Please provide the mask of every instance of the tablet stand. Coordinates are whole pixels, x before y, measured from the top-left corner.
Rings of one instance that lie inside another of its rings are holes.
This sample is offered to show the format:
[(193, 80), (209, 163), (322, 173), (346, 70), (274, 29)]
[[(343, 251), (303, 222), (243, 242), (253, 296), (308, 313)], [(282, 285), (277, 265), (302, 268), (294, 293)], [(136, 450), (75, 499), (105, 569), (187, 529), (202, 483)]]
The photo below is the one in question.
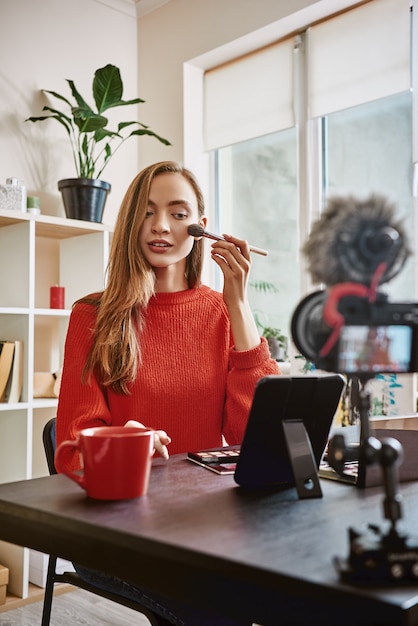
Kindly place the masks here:
[(318, 498), (323, 497), (318, 475), (318, 470), (307, 431), (302, 420), (283, 420), (283, 430), (298, 495), (300, 499), (311, 498)]

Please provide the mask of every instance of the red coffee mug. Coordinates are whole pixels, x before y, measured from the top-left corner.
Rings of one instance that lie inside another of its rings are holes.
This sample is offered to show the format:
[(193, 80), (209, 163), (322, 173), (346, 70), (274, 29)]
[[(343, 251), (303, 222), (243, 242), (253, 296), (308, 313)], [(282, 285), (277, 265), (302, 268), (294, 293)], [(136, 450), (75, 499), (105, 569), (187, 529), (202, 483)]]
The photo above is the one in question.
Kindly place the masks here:
[[(55, 463), (57, 471), (64, 474), (81, 486), (90, 498), (105, 500), (120, 500), (138, 497), (147, 493), (151, 464), (151, 457), (154, 445), (154, 430), (146, 428), (109, 426), (90, 428), (80, 431), (78, 438), (72, 441), (68, 440), (61, 443), (56, 450)], [(62, 464), (62, 453), (64, 449), (69, 447), (78, 449), (82, 457), (83, 469), (81, 474), (68, 471)]]

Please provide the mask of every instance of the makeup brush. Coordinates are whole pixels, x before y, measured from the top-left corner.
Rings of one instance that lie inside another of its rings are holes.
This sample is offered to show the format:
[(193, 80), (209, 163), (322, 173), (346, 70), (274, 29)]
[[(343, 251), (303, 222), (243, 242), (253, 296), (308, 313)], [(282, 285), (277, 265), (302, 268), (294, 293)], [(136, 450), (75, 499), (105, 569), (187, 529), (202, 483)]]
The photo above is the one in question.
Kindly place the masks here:
[[(225, 241), (224, 237), (220, 236), (221, 235), (214, 234), (206, 230), (200, 225), (196, 224), (188, 225), (188, 233), (192, 236), (197, 237), (201, 237), (203, 236), (215, 240), (220, 240)], [(258, 247), (250, 246), (249, 251), (265, 256), (269, 255), (267, 251)]]

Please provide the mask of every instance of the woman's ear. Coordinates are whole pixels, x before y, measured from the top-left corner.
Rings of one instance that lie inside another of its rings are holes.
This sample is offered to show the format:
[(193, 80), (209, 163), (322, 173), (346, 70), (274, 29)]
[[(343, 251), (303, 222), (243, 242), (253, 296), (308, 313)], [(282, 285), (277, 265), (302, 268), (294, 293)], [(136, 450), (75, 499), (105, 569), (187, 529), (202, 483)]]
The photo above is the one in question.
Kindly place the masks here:
[[(204, 229), (206, 228), (207, 220), (206, 216), (202, 216), (199, 220), (198, 224), (204, 228)], [(202, 239), (202, 236), (198, 237), (194, 237), (195, 240), (198, 241)]]

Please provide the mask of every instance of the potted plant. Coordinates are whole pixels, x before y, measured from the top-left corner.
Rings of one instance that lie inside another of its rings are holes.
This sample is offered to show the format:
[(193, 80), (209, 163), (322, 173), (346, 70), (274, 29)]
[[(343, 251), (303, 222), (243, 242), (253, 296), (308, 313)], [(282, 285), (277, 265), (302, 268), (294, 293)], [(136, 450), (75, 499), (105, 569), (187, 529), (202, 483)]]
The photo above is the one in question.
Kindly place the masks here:
[(286, 361), (288, 357), (287, 353), (288, 349), (288, 339), (282, 332), (279, 328), (272, 327), (268, 326), (263, 326), (260, 322), (256, 320), (258, 324), (262, 331), (262, 336), (266, 338), (269, 345), (271, 356), (278, 361)]
[[(254, 311), (254, 317), (257, 325), (261, 332), (261, 336), (265, 337), (269, 345), (271, 357), (279, 361), (286, 361), (288, 357), (288, 339), (286, 335), (284, 335), (280, 329), (272, 326), (263, 324), (260, 319), (260, 312)], [(249, 284), (254, 290), (260, 293), (277, 293), (278, 291), (277, 287), (272, 283), (264, 280), (258, 280), (252, 281)]]
[(58, 181), (58, 187), (62, 194), (66, 216), (72, 218), (101, 222), (106, 199), (111, 187), (109, 183), (100, 179), (104, 170), (123, 143), (130, 137), (147, 135), (152, 136), (165, 145), (170, 145), (169, 141), (159, 136), (148, 127), (137, 121), (119, 122), (115, 131), (108, 128), (109, 120), (103, 114), (110, 109), (145, 102), (141, 99), (123, 100), (123, 86), (120, 71), (116, 66), (109, 64), (95, 71), (92, 86), (93, 95), (97, 111), (93, 109), (80, 94), (72, 80), (67, 80), (74, 102), (54, 91), (43, 90), (43, 91), (66, 104), (66, 112), (47, 106), (42, 107), (47, 115), (27, 118), (25, 121), (37, 122), (52, 119), (61, 124), (68, 134), (73, 155), (77, 178), (71, 178)]

